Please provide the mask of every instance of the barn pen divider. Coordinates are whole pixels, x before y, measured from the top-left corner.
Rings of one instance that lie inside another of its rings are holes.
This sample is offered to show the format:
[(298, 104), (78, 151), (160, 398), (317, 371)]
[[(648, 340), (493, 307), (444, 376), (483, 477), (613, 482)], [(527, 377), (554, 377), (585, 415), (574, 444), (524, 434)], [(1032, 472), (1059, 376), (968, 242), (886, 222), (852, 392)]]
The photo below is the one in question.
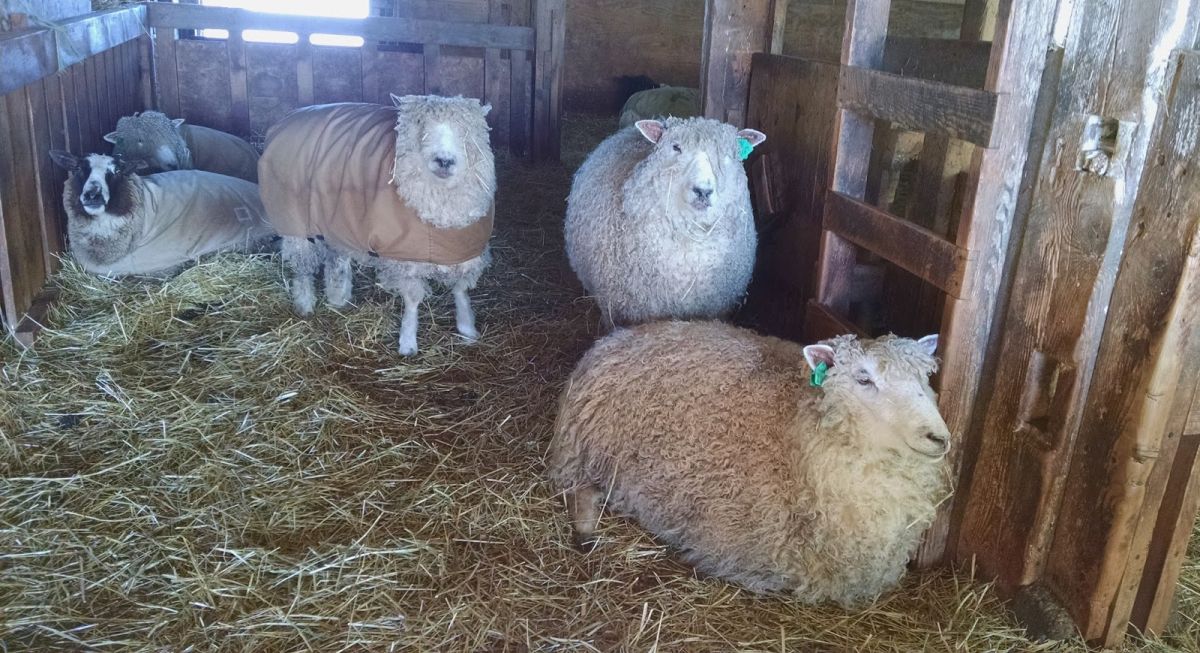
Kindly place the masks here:
[[(65, 149), (77, 153), (109, 151), (101, 137), (113, 129), (119, 116), (150, 109), (254, 140), (292, 109), (311, 104), (347, 101), (390, 103), (389, 94), (460, 94), (493, 104), (488, 117), (494, 144), (535, 160), (558, 158), (560, 145), (562, 78), (565, 37), (565, 0), (396, 0), (393, 16), (349, 19), (263, 14), (244, 10), (162, 2), (146, 3), (87, 14), (47, 27), (0, 33), (0, 316), (6, 329), (28, 346), (53, 297), (43, 289), (65, 249), (66, 225), (60, 197), (65, 174), (49, 160), (49, 149)], [(242, 33), (246, 29), (291, 32), (299, 36), (294, 44), (246, 42)], [(362, 37), (363, 47), (312, 45), (312, 33)], [(205, 29), (226, 30), (229, 38), (203, 38), (198, 32)]]

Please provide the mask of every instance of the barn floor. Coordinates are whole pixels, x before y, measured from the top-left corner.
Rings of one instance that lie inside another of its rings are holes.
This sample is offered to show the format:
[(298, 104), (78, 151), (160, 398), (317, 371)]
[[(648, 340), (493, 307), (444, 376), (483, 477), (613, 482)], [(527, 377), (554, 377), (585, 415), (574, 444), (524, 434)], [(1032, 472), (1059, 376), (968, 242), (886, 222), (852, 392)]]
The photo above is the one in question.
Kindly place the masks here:
[[(612, 123), (578, 117), (568, 122), (566, 164), (532, 168), (502, 158), (494, 267), (474, 295), (483, 336), (478, 346), (464, 346), (453, 335), (452, 303), (442, 294), (422, 313), (419, 357), (408, 361), (396, 355), (396, 304), (361, 279), (355, 295), (360, 307), (340, 314), (326, 308), (306, 322), (291, 315), (276, 257), (221, 257), (165, 282), (104, 283), (69, 266), (55, 279), (62, 295), (34, 352), (20, 353), (9, 340), (0, 350), (0, 650), (313, 651), (489, 651), (1078, 650), (1079, 643), (1037, 645), (1024, 639), (988, 586), (971, 582), (969, 572), (910, 576), (902, 588), (860, 612), (798, 606), (779, 597), (755, 597), (716, 581), (697, 579), (631, 524), (606, 518), (601, 548), (585, 556), (572, 548), (563, 509), (539, 477), (560, 385), (598, 332), (598, 316), (581, 294), (562, 254), (560, 223), (571, 170)], [(1200, 651), (1200, 551), (1194, 551), (1184, 581), (1177, 647)], [(1176, 650), (1164, 642), (1148, 642), (1129, 650)]]

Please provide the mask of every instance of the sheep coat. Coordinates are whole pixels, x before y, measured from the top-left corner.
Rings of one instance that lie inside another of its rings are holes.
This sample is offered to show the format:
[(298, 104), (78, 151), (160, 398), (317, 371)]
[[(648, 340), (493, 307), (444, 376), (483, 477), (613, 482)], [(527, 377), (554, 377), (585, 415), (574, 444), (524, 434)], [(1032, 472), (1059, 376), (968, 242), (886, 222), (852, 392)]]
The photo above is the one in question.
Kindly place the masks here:
[(594, 296), (605, 316), (614, 324), (633, 324), (665, 319), (719, 318), (733, 310), (745, 294), (754, 266), (757, 241), (744, 166), (738, 159), (738, 132), (730, 125), (703, 119), (668, 119), (665, 139), (680, 139), (685, 147), (706, 149), (715, 168), (723, 203), (710, 209), (711, 226), (698, 225), (671, 205), (671, 196), (679, 182), (669, 167), (669, 152), (661, 152), (633, 127), (625, 128), (603, 141), (576, 172), (568, 201), (564, 233), (569, 262), (586, 290)]
[(802, 346), (715, 322), (662, 322), (616, 331), (596, 344), (580, 361), (564, 392), (549, 456), (549, 474), (558, 488), (597, 487), (609, 510), (632, 517), (666, 542), (682, 550), (682, 557), (703, 573), (719, 576), (757, 591), (792, 590), (806, 603), (830, 599), (847, 604), (872, 596), (897, 581), (943, 493), (943, 463), (918, 463), (865, 450), (842, 432), (821, 428), (824, 389), (811, 387)]
[(672, 116), (681, 118), (692, 117), (701, 115), (701, 103), (698, 89), (689, 87), (661, 86), (661, 87), (640, 91), (632, 95), (627, 99), (620, 112), (619, 125), (622, 128), (632, 125), (639, 120), (668, 117)]
[(386, 259), (454, 266), (482, 255), (492, 232), (493, 208), (481, 218), (461, 228), (439, 228), (428, 222), (402, 198), (392, 179), (396, 156), (397, 109), (373, 104), (343, 103), (308, 107), (295, 111), (268, 131), (266, 148), (259, 165), (263, 201), (270, 218), (282, 236), (320, 237), (339, 250), (371, 253)]
[[(200, 170), (180, 170), (140, 177), (129, 175), (131, 206), (128, 216), (104, 215), (93, 217), (71, 208), (78, 200), (75, 189), (69, 183), (63, 193), (69, 217), (68, 225), (72, 255), (89, 272), (109, 276), (160, 274), (217, 251), (250, 251), (274, 233), (266, 217), (256, 186), (244, 180)], [(133, 230), (128, 248), (112, 251), (103, 245), (116, 231)]]
[(190, 153), (193, 169), (215, 172), (256, 183), (258, 179), (258, 153), (250, 143), (236, 136), (214, 129), (185, 123), (179, 129)]

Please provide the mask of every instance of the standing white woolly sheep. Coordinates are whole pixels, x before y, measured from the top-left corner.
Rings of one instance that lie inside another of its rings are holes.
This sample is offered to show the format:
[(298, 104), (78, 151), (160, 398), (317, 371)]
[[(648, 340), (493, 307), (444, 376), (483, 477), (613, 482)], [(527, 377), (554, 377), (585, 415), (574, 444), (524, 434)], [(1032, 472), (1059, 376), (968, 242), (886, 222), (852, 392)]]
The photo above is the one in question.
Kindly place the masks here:
[(49, 152), (56, 163), (71, 173), (64, 186), (63, 201), (68, 219), (68, 233), (71, 254), (87, 271), (107, 276), (138, 275), (164, 275), (204, 255), (225, 251), (250, 251), (275, 234), (266, 218), (256, 185), (241, 179), (198, 170), (173, 171), (142, 177), (133, 172), (139, 165), (98, 154), (80, 157), (58, 150)]
[[(927, 379), (935, 370), (936, 335), (915, 341), (891, 336), (866, 341), (847, 336), (805, 347), (715, 322), (662, 322), (615, 332), (596, 344), (582, 359), (565, 389), (549, 455), (549, 474), (558, 487), (565, 490), (574, 528), (582, 543), (591, 538), (603, 504), (613, 512), (631, 516), (652, 533), (681, 550), (683, 558), (699, 570), (758, 591), (789, 590), (805, 603), (831, 600), (847, 605), (873, 597), (896, 583), (946, 490), (948, 432)], [(828, 372), (820, 387), (811, 387), (809, 371), (824, 363)]]
[(312, 314), (315, 301), (315, 277), (324, 267), (326, 303), (336, 307), (346, 305), (351, 297), (351, 260), (375, 266), (379, 285), (404, 299), (398, 351), (406, 356), (417, 353), (417, 312), (431, 279), (451, 288), (455, 301), (458, 334), (473, 342), (478, 336), (468, 294), (490, 262), (488, 243), (492, 227), (495, 172), (485, 116), (491, 107), (473, 99), (426, 96), (392, 97), (396, 107), (355, 103), (313, 106), (294, 111), (270, 129), (260, 166), (261, 192), (269, 217), (284, 237), (282, 255), (291, 272), (291, 290), (295, 311), (303, 317)]
[(757, 241), (742, 159), (766, 137), (754, 129), (736, 130), (730, 125), (703, 118), (669, 120), (643, 120), (603, 141), (577, 171), (568, 200), (565, 225), (566, 248), (571, 266), (610, 324), (632, 324), (662, 319), (719, 317), (733, 310), (744, 295), (752, 272)]
[(644, 119), (660, 119), (668, 117), (685, 118), (700, 116), (702, 112), (698, 88), (662, 85), (658, 87), (639, 91), (631, 95), (625, 102), (619, 115), (619, 127), (624, 128)]
[(171, 119), (161, 112), (147, 111), (118, 119), (116, 130), (105, 135), (104, 139), (114, 145), (113, 156), (129, 162), (144, 162), (146, 172), (151, 173), (167, 171), (197, 169), (235, 177), (257, 183), (258, 153), (248, 142), (231, 134), (206, 127), (184, 124), (184, 119)]

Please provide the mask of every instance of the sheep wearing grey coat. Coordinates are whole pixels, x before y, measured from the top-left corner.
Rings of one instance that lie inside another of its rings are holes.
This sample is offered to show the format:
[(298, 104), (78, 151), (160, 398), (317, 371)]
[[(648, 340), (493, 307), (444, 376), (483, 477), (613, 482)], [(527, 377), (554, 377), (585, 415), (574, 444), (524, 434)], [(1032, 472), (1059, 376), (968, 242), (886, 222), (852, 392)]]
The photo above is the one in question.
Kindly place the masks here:
[[(590, 541), (603, 507), (632, 518), (681, 553), (698, 570), (758, 591), (790, 591), (802, 602), (834, 601), (846, 605), (871, 599), (896, 583), (947, 490), (949, 434), (927, 380), (935, 370), (936, 335), (914, 341), (889, 335), (872, 341), (845, 336), (806, 347), (716, 322), (662, 322), (616, 331), (596, 344), (582, 359), (564, 390), (549, 454), (549, 476), (565, 494), (575, 530), (582, 544)], [(811, 381), (809, 371), (825, 364), (828, 374), (823, 380)]]
[(200, 257), (219, 252), (256, 250), (275, 234), (266, 218), (256, 185), (241, 179), (198, 170), (173, 171), (142, 177), (134, 173), (139, 165), (99, 154), (78, 157), (64, 151), (50, 151), (52, 159), (71, 174), (64, 185), (63, 203), (67, 216), (71, 254), (87, 271), (104, 276), (144, 275), (166, 276)]
[(607, 324), (632, 324), (656, 320), (721, 317), (734, 309), (745, 293), (754, 264), (756, 239), (746, 177), (741, 159), (766, 137), (760, 132), (701, 118), (644, 120), (605, 139), (576, 172), (568, 201), (565, 224), (566, 249), (571, 266), (587, 291), (596, 299)]
[(118, 119), (116, 130), (105, 135), (104, 139), (114, 145), (113, 156), (128, 162), (143, 162), (145, 173), (197, 169), (230, 176), (257, 183), (258, 153), (248, 142), (231, 134), (205, 127), (185, 124), (183, 119), (171, 119), (161, 112), (148, 111)]

